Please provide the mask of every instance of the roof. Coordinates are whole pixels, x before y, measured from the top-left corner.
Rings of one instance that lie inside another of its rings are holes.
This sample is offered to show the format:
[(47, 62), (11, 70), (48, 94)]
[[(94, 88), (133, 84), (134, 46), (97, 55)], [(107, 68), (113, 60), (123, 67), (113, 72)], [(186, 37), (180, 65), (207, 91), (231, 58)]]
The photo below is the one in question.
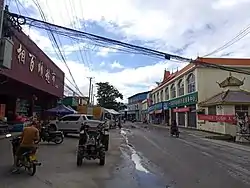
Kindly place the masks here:
[[(246, 66), (250, 66), (250, 59), (244, 58), (207, 58), (197, 57), (197, 61), (200, 61), (213, 64), (224, 65)], [(164, 73), (163, 81), (155, 88), (151, 91), (153, 92), (157, 90), (167, 83), (172, 81), (172, 80), (185, 72), (193, 67), (194, 68), (198, 66), (198, 62), (196, 64), (192, 63), (190, 63), (180, 70), (174, 73), (170, 74), (167, 73), (170, 72), (165, 70)]]
[(233, 65), (237, 66), (238, 65), (243, 66), (245, 65), (250, 66), (250, 59), (244, 58), (205, 58), (199, 57), (195, 60), (200, 61), (214, 64), (223, 65)]
[(163, 80), (157, 87), (152, 90), (152, 92), (156, 91), (157, 90), (167, 83), (172, 81), (175, 78), (187, 71), (192, 68), (195, 68), (195, 65), (193, 63), (189, 63), (189, 64), (185, 66), (185, 67), (178, 71), (177, 71), (174, 73), (167, 75), (169, 74), (165, 73), (169, 71), (164, 71), (164, 76)]
[(199, 104), (201, 106), (210, 106), (222, 104), (250, 104), (250, 92), (249, 92), (242, 90), (235, 91), (229, 90), (228, 90), (217, 94), (208, 99), (204, 101)]
[(151, 91), (145, 91), (147, 92), (143, 92), (135, 94), (127, 98), (129, 99), (142, 94), (146, 94), (150, 92)]
[(242, 80), (242, 81), (237, 78), (233, 76), (232, 75), (231, 71), (230, 74), (225, 80), (220, 83), (218, 83), (221, 88), (224, 88), (230, 86), (237, 86), (239, 87), (243, 85), (244, 84), (244, 80)]

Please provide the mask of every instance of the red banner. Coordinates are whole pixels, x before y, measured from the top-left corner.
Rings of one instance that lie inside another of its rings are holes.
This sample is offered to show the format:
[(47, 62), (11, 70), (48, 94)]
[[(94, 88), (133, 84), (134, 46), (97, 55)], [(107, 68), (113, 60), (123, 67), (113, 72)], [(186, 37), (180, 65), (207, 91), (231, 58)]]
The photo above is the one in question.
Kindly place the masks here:
[(181, 108), (173, 109), (173, 112), (188, 112), (190, 110), (189, 107), (185, 107), (187, 108)]
[(236, 117), (233, 115), (208, 115), (198, 114), (198, 119), (201, 120), (209, 121), (220, 122), (235, 123), (236, 121)]

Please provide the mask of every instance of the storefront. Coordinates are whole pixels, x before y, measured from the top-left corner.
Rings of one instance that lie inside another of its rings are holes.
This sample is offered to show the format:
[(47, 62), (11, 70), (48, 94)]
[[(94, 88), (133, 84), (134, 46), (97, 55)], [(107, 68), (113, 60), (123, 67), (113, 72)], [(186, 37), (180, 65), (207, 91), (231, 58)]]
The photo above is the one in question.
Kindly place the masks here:
[(150, 107), (149, 108), (148, 113), (149, 111), (150, 118), (152, 123), (159, 124), (163, 123), (164, 121), (164, 116), (163, 103), (158, 103), (156, 104), (155, 104)]
[(168, 125), (170, 124), (169, 120), (170, 120), (169, 114), (169, 110), (168, 103), (167, 102), (163, 102), (163, 107), (164, 119), (164, 123)]
[(166, 103), (168, 103), (168, 108), (172, 109), (171, 110), (171, 121), (176, 120), (178, 125), (181, 126), (197, 127), (196, 126), (197, 119), (196, 114), (196, 104), (198, 101), (198, 92), (194, 92), (180, 97), (175, 99), (170, 100)]
[(47, 109), (51, 107), (56, 104), (59, 98), (63, 97), (64, 87), (64, 74), (61, 69), (57, 67), (47, 55), (27, 36), (21, 32), (15, 32), (15, 36), (12, 39), (14, 43), (12, 55), (12, 62), (11, 69), (7, 70), (7, 69), (2, 70), (0, 74), (0, 79), (1, 83), (0, 88), (0, 104), (5, 104), (5, 116), (10, 120), (14, 118), (17, 115), (30, 116), (35, 114), (33, 113), (40, 113), (43, 109)]

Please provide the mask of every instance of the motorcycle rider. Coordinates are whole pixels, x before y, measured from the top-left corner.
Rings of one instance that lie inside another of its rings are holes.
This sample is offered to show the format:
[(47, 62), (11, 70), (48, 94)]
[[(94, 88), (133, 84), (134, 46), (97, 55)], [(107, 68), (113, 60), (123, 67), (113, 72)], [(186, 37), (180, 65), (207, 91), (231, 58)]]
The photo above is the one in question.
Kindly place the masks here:
[(19, 169), (17, 165), (18, 160), (20, 156), (24, 153), (33, 150), (31, 151), (36, 151), (37, 148), (36, 143), (38, 140), (39, 142), (39, 130), (35, 127), (37, 127), (37, 121), (35, 120), (33, 120), (31, 124), (30, 123), (28, 127), (25, 127), (21, 135), (20, 145), (15, 154), (14, 161), (14, 167), (13, 172), (15, 172), (19, 171)]
[(174, 134), (177, 130), (178, 132), (178, 129), (177, 122), (174, 120), (172, 120), (171, 127), (171, 134)]

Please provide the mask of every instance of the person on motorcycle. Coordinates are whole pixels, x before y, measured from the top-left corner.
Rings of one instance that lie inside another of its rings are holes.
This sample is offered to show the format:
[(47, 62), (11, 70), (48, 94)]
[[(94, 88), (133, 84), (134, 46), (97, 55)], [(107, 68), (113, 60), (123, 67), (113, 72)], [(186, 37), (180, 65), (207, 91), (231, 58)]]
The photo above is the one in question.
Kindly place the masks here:
[(171, 133), (176, 133), (174, 132), (178, 131), (178, 129), (177, 122), (174, 120), (172, 120), (171, 127)]
[(37, 125), (37, 121), (33, 120), (31, 124), (27, 127), (25, 127), (21, 135), (20, 146), (17, 150), (15, 154), (14, 161), (14, 167), (13, 172), (15, 172), (19, 171), (19, 169), (17, 163), (20, 156), (24, 153), (30, 151), (36, 151), (37, 147), (37, 143), (35, 142), (39, 141), (39, 131), (36, 127)]

